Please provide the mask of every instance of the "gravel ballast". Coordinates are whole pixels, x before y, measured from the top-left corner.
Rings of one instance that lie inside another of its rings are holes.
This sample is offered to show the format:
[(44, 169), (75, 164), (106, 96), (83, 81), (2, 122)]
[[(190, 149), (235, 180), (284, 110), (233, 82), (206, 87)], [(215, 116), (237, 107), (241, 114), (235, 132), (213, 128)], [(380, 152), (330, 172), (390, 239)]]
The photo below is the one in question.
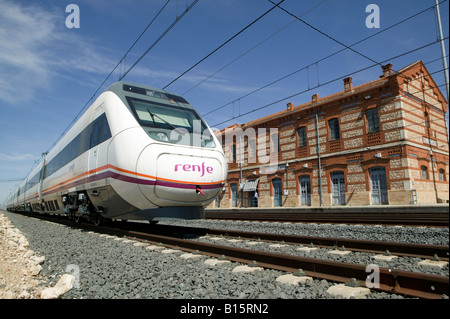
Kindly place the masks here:
[[(43, 285), (53, 286), (64, 273), (70, 273), (76, 277), (75, 286), (60, 298), (67, 299), (87, 299), (138, 298), (153, 299), (157, 298), (174, 299), (245, 299), (327, 299), (336, 298), (327, 293), (327, 289), (336, 283), (323, 280), (316, 280), (295, 286), (277, 283), (276, 278), (285, 273), (267, 269), (250, 273), (231, 273), (238, 263), (226, 263), (212, 267), (205, 264), (206, 256), (183, 260), (178, 252), (164, 254), (159, 250), (150, 250), (145, 246), (136, 246), (134, 241), (126, 241), (90, 232), (15, 214), (4, 212), (15, 227), (19, 229), (28, 240), (30, 248), (45, 258), (40, 275), (43, 279)], [(406, 231), (398, 227), (388, 232), (393, 241), (411, 241), (415, 238), (414, 242), (448, 245), (448, 229), (442, 228), (408, 227)], [(266, 223), (251, 223), (253, 228), (247, 222), (224, 222), (198, 221), (197, 227), (224, 228), (231, 229), (231, 224), (237, 225), (241, 223), (246, 231), (267, 232), (285, 225), (288, 233), (306, 234), (306, 230), (294, 229), (294, 224), (279, 224), (279, 226)], [(333, 225), (298, 224), (297, 227), (310, 227), (310, 235), (356, 238), (360, 235), (370, 236), (368, 229), (357, 231), (341, 227), (340, 231), (347, 236), (338, 236)], [(373, 292), (366, 298), (405, 298), (401, 296), (378, 292)], [(386, 239), (379, 234), (384, 227), (371, 227), (376, 233), (376, 238)], [(164, 221), (169, 224), (182, 224), (192, 226), (195, 222), (172, 222)], [(323, 227), (330, 227), (330, 234), (325, 231)], [(443, 271), (448, 275), (448, 265)], [(398, 233), (399, 238), (394, 237)], [(416, 234), (411, 233), (416, 230)]]

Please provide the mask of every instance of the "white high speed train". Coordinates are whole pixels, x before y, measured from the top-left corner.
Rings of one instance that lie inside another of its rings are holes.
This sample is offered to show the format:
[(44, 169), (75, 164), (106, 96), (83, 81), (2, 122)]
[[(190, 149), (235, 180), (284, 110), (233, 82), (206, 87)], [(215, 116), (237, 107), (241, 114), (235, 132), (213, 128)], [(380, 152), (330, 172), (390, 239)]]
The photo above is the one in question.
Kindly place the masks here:
[(116, 82), (103, 92), (20, 185), (10, 198), (7, 206), (7, 210), (55, 214), (65, 214), (77, 219), (84, 217), (98, 224), (103, 218), (130, 220), (156, 220), (164, 218), (203, 218), (205, 206), (214, 200), (223, 187), (227, 173), (226, 161), (221, 145), (208, 126), (192, 106), (181, 96), (156, 88), (125, 82)]

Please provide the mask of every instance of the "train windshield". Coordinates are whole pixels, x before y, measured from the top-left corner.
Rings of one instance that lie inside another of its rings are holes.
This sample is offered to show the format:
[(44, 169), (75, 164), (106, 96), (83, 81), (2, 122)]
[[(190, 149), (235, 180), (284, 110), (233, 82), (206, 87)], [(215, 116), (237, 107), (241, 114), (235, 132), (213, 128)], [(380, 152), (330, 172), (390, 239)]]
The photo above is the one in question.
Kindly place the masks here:
[(151, 101), (128, 97), (127, 100), (135, 116), (140, 124), (149, 135), (153, 139), (158, 141), (191, 146), (208, 147), (212, 148), (216, 146), (211, 132), (195, 110)]

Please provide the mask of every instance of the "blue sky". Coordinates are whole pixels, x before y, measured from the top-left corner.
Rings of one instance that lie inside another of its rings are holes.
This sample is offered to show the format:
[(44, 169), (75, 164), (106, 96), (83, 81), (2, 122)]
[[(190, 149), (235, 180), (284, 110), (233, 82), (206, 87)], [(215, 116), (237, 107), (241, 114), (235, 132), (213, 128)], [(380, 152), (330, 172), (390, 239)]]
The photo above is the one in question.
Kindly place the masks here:
[[(66, 129), (151, 20), (167, 0), (46, 0), (24, 1), (0, 0), (0, 206), (19, 182)], [(358, 71), (375, 63), (347, 49), (327, 59), (322, 59), (342, 49), (341, 45), (276, 8), (192, 70), (169, 86), (167, 90), (183, 95), (203, 115), (226, 104), (226, 106), (205, 116), (208, 123), (219, 129), (234, 123), (243, 123), (285, 109), (286, 103), (292, 102), (296, 105), (309, 101), (314, 92), (322, 97), (343, 90), (342, 78), (351, 74), (355, 86), (376, 79), (381, 73), (381, 67), (377, 65), (362, 72)], [(440, 46), (435, 44), (395, 59), (391, 59), (437, 40), (436, 16), (434, 10), (429, 10), (379, 34), (375, 34), (434, 5), (434, 0), (309, 0), (286, 0), (280, 5), (324, 33), (346, 45), (351, 45), (370, 36), (375, 35), (351, 48), (383, 64), (391, 62), (395, 71), (417, 60), (423, 60), (445, 96)], [(124, 80), (162, 88), (272, 7), (268, 0), (200, 0), (127, 75)], [(125, 61), (100, 90), (116, 81), (174, 21), (193, 0), (172, 0), (128, 55)], [(70, 4), (78, 5), (80, 12), (80, 28), (66, 28), (66, 7)], [(376, 4), (380, 11), (380, 28), (367, 28), (366, 23), (368, 4)], [(449, 5), (446, 1), (440, 5), (444, 37), (448, 37)], [(297, 70), (302, 70), (261, 90), (258, 89)], [(305, 92), (288, 99), (284, 99), (300, 92)], [(448, 39), (445, 52), (449, 53)], [(272, 104), (257, 111), (251, 111)]]

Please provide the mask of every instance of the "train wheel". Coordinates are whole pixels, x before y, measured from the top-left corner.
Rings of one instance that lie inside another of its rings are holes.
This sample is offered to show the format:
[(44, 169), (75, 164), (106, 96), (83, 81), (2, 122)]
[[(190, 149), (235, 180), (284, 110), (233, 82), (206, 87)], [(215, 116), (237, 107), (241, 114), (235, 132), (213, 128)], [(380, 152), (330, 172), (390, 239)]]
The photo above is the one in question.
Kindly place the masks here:
[(103, 221), (103, 217), (99, 214), (97, 213), (93, 213), (91, 219), (91, 220), (95, 226), (99, 226), (101, 225)]

